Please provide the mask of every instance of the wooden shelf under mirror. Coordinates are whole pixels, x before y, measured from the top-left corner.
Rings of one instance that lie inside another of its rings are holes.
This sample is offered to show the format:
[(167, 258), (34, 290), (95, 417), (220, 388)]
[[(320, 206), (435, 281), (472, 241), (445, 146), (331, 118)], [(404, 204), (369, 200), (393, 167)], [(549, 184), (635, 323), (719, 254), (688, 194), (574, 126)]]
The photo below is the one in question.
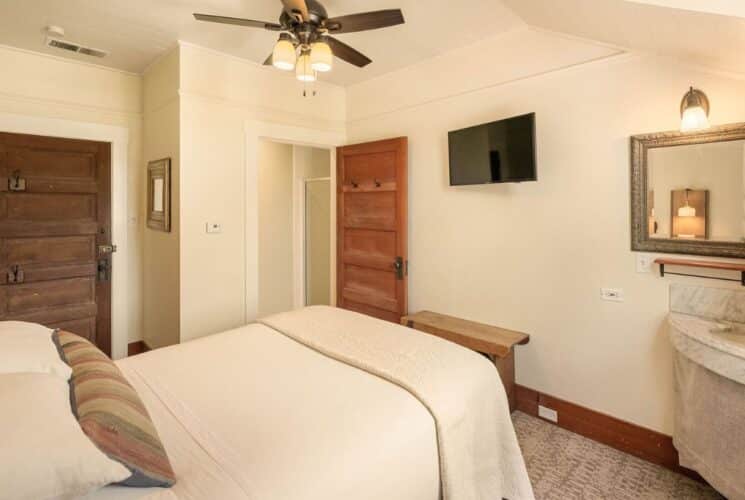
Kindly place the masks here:
[[(738, 282), (745, 286), (745, 264), (731, 263), (727, 262), (713, 261), (690, 260), (669, 258), (657, 258), (654, 263), (660, 265), (660, 276), (663, 277), (667, 274), (720, 280)], [(670, 272), (665, 269), (665, 265), (699, 268), (707, 269), (739, 272), (741, 276), (740, 279), (736, 279), (713, 276), (709, 276), (693, 274)]]

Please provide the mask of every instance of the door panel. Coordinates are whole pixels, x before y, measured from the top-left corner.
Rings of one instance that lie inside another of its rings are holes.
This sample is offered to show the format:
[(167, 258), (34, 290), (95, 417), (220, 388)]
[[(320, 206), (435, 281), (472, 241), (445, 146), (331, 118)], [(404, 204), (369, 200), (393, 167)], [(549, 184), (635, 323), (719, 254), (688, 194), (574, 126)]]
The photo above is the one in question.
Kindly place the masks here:
[(348, 263), (366, 267), (388, 270), (391, 262), (395, 261), (397, 255), (396, 240), (396, 233), (389, 231), (379, 231), (364, 229), (350, 228), (345, 231), (343, 246), (343, 250), (345, 254), (345, 261)]
[[(110, 144), (96, 142), (0, 133), (0, 320), (18, 320), (42, 323), (52, 328), (63, 328), (86, 337), (95, 342), (106, 353), (111, 354), (110, 323), (110, 288), (111, 258), (109, 254), (99, 254), (98, 247), (111, 244), (110, 189)], [(99, 263), (108, 264), (109, 272), (99, 273)]]
[[(337, 154), (338, 245), (337, 304), (341, 307), (397, 323), (407, 312), (407, 138), (400, 138), (339, 148)], [(397, 262), (401, 268), (399, 273)]]
[(46, 307), (65, 306), (80, 304), (90, 304), (95, 303), (95, 280), (90, 277), (78, 278), (46, 281), (34, 283), (26, 283), (8, 287), (7, 294), (7, 305), (6, 310), (10, 315), (27, 313), (34, 310)]
[(19, 193), (10, 195), (6, 199), (7, 209), (7, 220), (12, 221), (48, 221), (78, 219), (85, 220), (96, 220), (95, 195), (81, 194), (33, 194)]
[(82, 261), (95, 261), (95, 237), (90, 236), (56, 237), (47, 238), (43, 241), (37, 239), (21, 238), (7, 238), (0, 247), (3, 257), (6, 261), (24, 265), (58, 264)]
[(397, 193), (393, 191), (381, 192), (345, 193), (344, 223), (347, 228), (357, 228), (380, 229), (395, 231), (397, 222)]

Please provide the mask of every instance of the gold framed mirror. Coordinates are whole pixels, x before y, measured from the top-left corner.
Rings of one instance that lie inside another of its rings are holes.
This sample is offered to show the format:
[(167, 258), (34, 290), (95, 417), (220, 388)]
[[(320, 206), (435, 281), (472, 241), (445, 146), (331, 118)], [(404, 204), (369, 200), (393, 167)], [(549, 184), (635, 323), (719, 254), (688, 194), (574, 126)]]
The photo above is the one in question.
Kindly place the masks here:
[(694, 132), (665, 132), (632, 136), (631, 141), (631, 245), (634, 251), (745, 258), (745, 122)]
[(170, 174), (171, 162), (170, 157), (163, 159), (152, 161), (148, 163), (148, 175), (147, 194), (148, 198), (147, 211), (147, 227), (166, 232), (170, 232), (171, 220)]

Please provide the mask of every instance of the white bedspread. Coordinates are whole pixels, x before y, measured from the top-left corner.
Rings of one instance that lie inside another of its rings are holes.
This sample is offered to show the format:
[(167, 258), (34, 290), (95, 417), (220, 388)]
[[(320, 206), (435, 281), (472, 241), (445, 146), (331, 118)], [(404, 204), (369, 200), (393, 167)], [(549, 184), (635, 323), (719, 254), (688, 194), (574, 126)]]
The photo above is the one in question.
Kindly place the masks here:
[[(118, 365), (143, 397), (169, 454), (179, 481), (171, 491), (162, 491), (163, 498), (197, 499), (314, 500), (436, 500), (440, 497), (436, 434), (432, 417), (422, 404), (401, 388), (316, 352), (263, 325), (255, 324), (243, 328), (119, 361)], [(105, 488), (97, 498), (140, 498), (153, 491), (123, 492), (119, 489)], [(114, 492), (139, 496), (113, 497)]]
[(106, 487), (91, 498), (121, 500), (147, 499), (358, 500), (500, 500), (529, 500), (533, 495), (509, 417), (506, 398), (493, 366), (480, 356), (440, 339), (348, 312), (329, 308), (311, 308), (265, 319), (274, 329), (260, 323), (119, 361), (118, 365), (140, 394), (157, 427), (179, 480), (171, 490)]
[(511, 420), (506, 395), (494, 366), (479, 355), (438, 338), (346, 310), (320, 306), (276, 315), (263, 319), (263, 323), (308, 346), (333, 358), (376, 375), (407, 390), (424, 404), (435, 419), (438, 439), (443, 500), (492, 500), (506, 498), (513, 500), (528, 500), (533, 498), (533, 493)]

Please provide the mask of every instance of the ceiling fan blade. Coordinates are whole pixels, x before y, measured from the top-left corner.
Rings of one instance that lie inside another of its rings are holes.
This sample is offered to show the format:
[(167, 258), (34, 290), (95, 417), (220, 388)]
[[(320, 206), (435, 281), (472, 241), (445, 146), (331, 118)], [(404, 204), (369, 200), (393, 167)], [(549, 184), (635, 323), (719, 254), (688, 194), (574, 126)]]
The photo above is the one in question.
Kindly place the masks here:
[(358, 67), (365, 67), (373, 61), (368, 57), (346, 44), (332, 37), (328, 36), (324, 38), (327, 42), (335, 56), (345, 61)]
[(263, 65), (268, 66), (274, 65), (273, 64), (273, 53), (270, 53), (269, 55), (264, 62)]
[(326, 20), (325, 25), (329, 32), (336, 34), (347, 33), (378, 29), (397, 25), (405, 23), (402, 11), (399, 9), (390, 9), (364, 13), (355, 14), (333, 18)]
[(306, 22), (310, 20), (308, 8), (305, 0), (281, 0), (283, 5), (286, 12), (294, 18), (301, 17), (301, 21), (305, 21)]
[(280, 31), (284, 29), (281, 25), (274, 23), (239, 18), (211, 15), (206, 14), (194, 13), (194, 16), (196, 20), (225, 24), (227, 24), (264, 29), (272, 31)]

